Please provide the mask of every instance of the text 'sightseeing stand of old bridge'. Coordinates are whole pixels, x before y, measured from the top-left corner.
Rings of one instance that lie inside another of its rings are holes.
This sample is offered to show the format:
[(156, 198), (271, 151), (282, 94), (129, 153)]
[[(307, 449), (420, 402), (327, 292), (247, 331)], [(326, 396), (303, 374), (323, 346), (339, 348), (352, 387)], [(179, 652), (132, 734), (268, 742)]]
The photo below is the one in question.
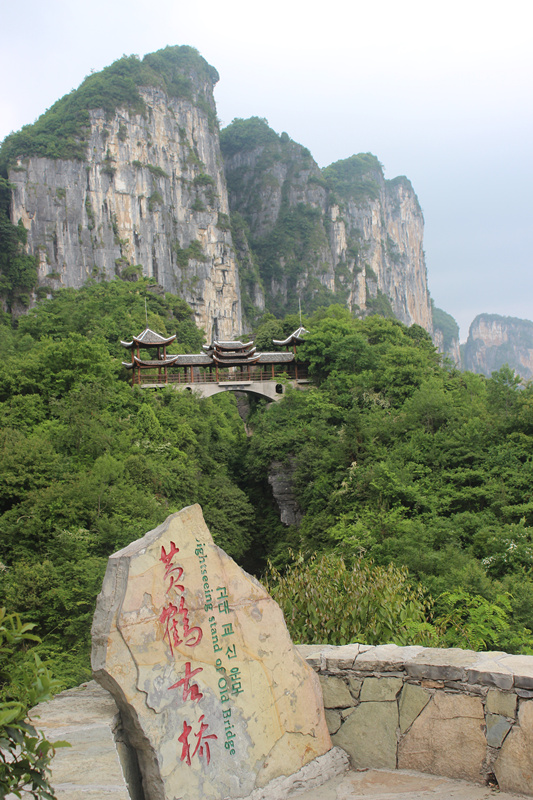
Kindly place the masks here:
[(297, 360), (297, 346), (302, 343), (306, 330), (301, 326), (285, 340), (273, 340), (273, 344), (279, 347), (286, 347), (285, 351), (259, 353), (253, 342), (229, 341), (214, 341), (209, 345), (203, 345), (204, 353), (172, 355), (167, 354), (167, 347), (175, 341), (176, 335), (165, 338), (147, 327), (142, 333), (130, 342), (121, 341), (122, 346), (131, 351), (131, 361), (121, 363), (132, 372), (132, 386), (137, 385), (146, 388), (156, 388), (169, 385), (196, 391), (206, 397), (225, 391), (239, 391), (252, 392), (276, 401), (282, 396), (287, 379), (294, 385), (307, 384), (307, 364)]

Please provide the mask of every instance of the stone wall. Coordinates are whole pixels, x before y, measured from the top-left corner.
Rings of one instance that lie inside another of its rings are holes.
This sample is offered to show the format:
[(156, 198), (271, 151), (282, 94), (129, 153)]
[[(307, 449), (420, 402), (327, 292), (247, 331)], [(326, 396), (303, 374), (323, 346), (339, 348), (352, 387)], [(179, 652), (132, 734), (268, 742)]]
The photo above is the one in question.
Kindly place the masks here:
[(305, 645), (297, 648), (319, 675), (323, 691), (327, 722), (333, 743), (347, 750), (355, 768), (379, 768), (413, 770), (481, 783), (498, 783), (501, 790), (533, 795), (533, 657), (509, 655), (501, 652), (476, 653), (472, 651), (388, 645), (374, 646), (351, 644), (340, 647)]

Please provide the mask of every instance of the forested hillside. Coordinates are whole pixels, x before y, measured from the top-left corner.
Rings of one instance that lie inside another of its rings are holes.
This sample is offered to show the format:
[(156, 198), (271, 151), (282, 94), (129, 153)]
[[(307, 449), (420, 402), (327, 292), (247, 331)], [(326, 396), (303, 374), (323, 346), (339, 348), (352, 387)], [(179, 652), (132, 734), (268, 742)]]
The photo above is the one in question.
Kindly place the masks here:
[(129, 283), (118, 281), (107, 284), (92, 284), (79, 291), (62, 289), (54, 300), (44, 302), (12, 328), (5, 317), (0, 332), (0, 447), (2, 470), (0, 513), (1, 604), (32, 619), (44, 641), (39, 652), (52, 660), (55, 672), (69, 683), (89, 677), (89, 633), (96, 595), (99, 591), (108, 555), (158, 525), (169, 513), (198, 501), (219, 544), (237, 559), (242, 558), (250, 544), (253, 509), (237, 483), (246, 445), (245, 431), (231, 398), (224, 396), (213, 402), (201, 400), (189, 393), (132, 391), (120, 361), (125, 352), (118, 341), (145, 329), (145, 300), (149, 325), (162, 333), (178, 331), (178, 352), (199, 350), (202, 338), (185, 303), (174, 296), (162, 297), (148, 290), (148, 282)]
[[(182, 507), (199, 501), (216, 541), (250, 571), (263, 576), (270, 558), (280, 573), (270, 570), (270, 587), (281, 598), (296, 638), (329, 637), (312, 617), (327, 599), (329, 616), (335, 619), (336, 608), (353, 609), (354, 622), (346, 623), (341, 638), (371, 641), (384, 634), (396, 640), (527, 651), (532, 649), (533, 607), (532, 476), (533, 389), (519, 389), (515, 375), (504, 369), (490, 379), (444, 367), (426, 331), (375, 315), (359, 321), (338, 305), (319, 310), (304, 323), (310, 332), (298, 355), (309, 362), (314, 385), (305, 391), (290, 390), (278, 404), (251, 406), (247, 436), (233, 397), (224, 394), (208, 400), (170, 388), (159, 391), (132, 389), (120, 362), (124, 352), (118, 343), (149, 325), (163, 334), (178, 332), (177, 346), (182, 352), (199, 350), (201, 337), (184, 302), (143, 280), (135, 282), (92, 283), (80, 290), (60, 290), (14, 324), (5, 314), (0, 329), (0, 432), (2, 467), (0, 498), (0, 604), (36, 622), (43, 641), (37, 648), (66, 686), (89, 676), (89, 626), (108, 555), (140, 536)], [(290, 463), (294, 492), (303, 516), (299, 528), (282, 526), (267, 479), (273, 461)], [(354, 579), (374, 593), (372, 603), (388, 616), (401, 613), (402, 624), (380, 627), (373, 621), (359, 625), (363, 600), (354, 603)], [(256, 341), (260, 348), (296, 328), (294, 316), (280, 321), (266, 314), (258, 327)], [(305, 575), (307, 602), (300, 589)], [(293, 588), (283, 595), (283, 579)]]
[[(532, 499), (533, 390), (519, 388), (520, 382), (506, 367), (489, 378), (443, 367), (427, 333), (417, 326), (407, 328), (398, 322), (374, 316), (362, 321), (352, 319), (344, 309), (333, 307), (309, 320), (305, 354), (317, 385), (307, 392), (294, 392), (257, 419), (247, 458), (250, 474), (259, 476), (273, 459), (291, 459), (294, 489), (304, 517), (292, 544), (310, 551), (336, 549), (350, 560), (360, 553), (382, 564), (405, 564), (436, 601), (433, 615), (455, 620), (444, 640), (472, 647), (467, 630), (483, 617), (480, 596), (503, 608), (510, 601), (512, 626), (533, 628), (532, 537), (533, 506)], [(516, 638), (509, 631), (501, 635), (493, 618), (482, 646), (518, 649), (524, 645), (523, 632)], [(281, 563), (285, 556), (285, 541), (275, 548)]]

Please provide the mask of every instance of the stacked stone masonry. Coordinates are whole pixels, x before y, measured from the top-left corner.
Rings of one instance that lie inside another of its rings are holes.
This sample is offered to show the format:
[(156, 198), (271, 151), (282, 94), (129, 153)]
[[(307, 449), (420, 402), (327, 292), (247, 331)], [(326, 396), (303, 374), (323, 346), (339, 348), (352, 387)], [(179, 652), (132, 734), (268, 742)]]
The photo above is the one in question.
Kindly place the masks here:
[(348, 751), (354, 768), (375, 768), (412, 770), (481, 783), (498, 783), (500, 790), (533, 795), (533, 657), (494, 652), (479, 653), (456, 649), (437, 649), (414, 646), (402, 647), (391, 644), (376, 646), (351, 644), (343, 646), (300, 645), (299, 652), (318, 673), (322, 687), (327, 722), (333, 743)]

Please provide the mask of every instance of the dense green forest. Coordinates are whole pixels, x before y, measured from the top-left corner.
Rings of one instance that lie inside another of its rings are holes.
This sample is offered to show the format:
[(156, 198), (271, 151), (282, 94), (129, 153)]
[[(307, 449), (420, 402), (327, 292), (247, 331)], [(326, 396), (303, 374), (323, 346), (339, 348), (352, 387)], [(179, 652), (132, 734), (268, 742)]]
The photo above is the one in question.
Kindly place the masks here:
[[(305, 392), (290, 389), (278, 404), (251, 403), (246, 432), (233, 397), (225, 393), (209, 400), (170, 388), (156, 391), (132, 389), (120, 361), (125, 353), (118, 342), (149, 326), (164, 334), (178, 331), (177, 351), (197, 351), (203, 341), (185, 302), (144, 281), (91, 283), (81, 290), (61, 290), (14, 323), (5, 314), (0, 325), (0, 433), (2, 469), (0, 492), (0, 605), (34, 623), (42, 641), (34, 648), (65, 686), (89, 677), (90, 624), (108, 555), (140, 536), (182, 507), (199, 501), (216, 542), (248, 570), (264, 577), (284, 607), (296, 640), (392, 640), (533, 652), (532, 501), (533, 392), (505, 368), (488, 379), (443, 365), (425, 330), (378, 316), (356, 319), (338, 305), (320, 310), (303, 322), (310, 331), (298, 357), (309, 362), (313, 383)], [(282, 526), (267, 480), (271, 461), (286, 461), (303, 518), (299, 528)], [(256, 342), (261, 348), (298, 326), (294, 316), (281, 321), (267, 314), (256, 329)], [(12, 660), (9, 673), (14, 686), (28, 656), (22, 649)], [(331, 613), (337, 607), (345, 615), (337, 626)]]

